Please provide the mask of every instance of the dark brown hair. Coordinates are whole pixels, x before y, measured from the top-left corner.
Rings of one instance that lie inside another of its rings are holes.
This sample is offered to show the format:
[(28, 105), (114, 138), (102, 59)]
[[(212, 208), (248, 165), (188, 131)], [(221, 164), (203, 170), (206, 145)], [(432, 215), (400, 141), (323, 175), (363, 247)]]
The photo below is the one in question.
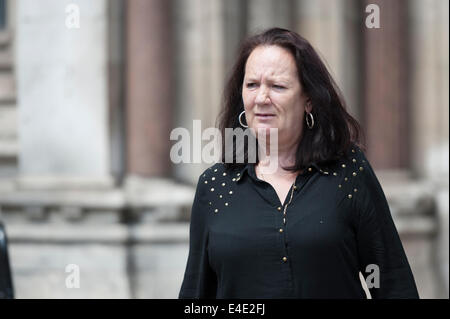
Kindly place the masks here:
[[(325, 164), (336, 160), (346, 153), (353, 143), (364, 150), (364, 146), (359, 141), (363, 137), (360, 125), (346, 110), (345, 102), (338, 87), (319, 56), (309, 42), (297, 33), (282, 28), (272, 28), (263, 32), (247, 38), (241, 44), (238, 55), (224, 89), (221, 112), (217, 120), (222, 134), (222, 161), (228, 167), (237, 167), (243, 164), (235, 163), (236, 148), (233, 144), (233, 163), (225, 163), (225, 128), (241, 128), (238, 118), (239, 114), (245, 109), (242, 98), (242, 87), (247, 59), (256, 47), (274, 45), (288, 50), (295, 59), (300, 83), (304, 92), (311, 102), (314, 125), (312, 130), (303, 125), (302, 137), (297, 149), (295, 165), (284, 169), (294, 171), (302, 170), (313, 163), (320, 164)], [(248, 163), (247, 151), (244, 151), (244, 162)]]

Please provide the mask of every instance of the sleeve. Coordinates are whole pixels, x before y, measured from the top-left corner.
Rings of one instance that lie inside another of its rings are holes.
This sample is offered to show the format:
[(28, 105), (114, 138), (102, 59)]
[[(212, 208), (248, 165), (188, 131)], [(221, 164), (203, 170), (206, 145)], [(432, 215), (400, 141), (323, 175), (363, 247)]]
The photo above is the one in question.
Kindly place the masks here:
[(206, 202), (204, 198), (201, 176), (198, 181), (194, 201), (192, 207), (191, 214), (189, 242), (189, 253), (183, 281), (181, 287), (178, 298), (182, 299), (216, 298), (217, 282), (216, 276), (209, 263), (208, 250), (208, 217), (206, 207)]
[[(358, 163), (359, 186), (357, 199), (357, 246), (360, 270), (368, 284), (368, 288), (373, 299), (418, 299), (419, 297), (414, 278), (392, 216), (383, 190), (371, 166), (362, 151), (358, 148), (359, 158)], [(380, 276), (377, 280), (377, 271)]]

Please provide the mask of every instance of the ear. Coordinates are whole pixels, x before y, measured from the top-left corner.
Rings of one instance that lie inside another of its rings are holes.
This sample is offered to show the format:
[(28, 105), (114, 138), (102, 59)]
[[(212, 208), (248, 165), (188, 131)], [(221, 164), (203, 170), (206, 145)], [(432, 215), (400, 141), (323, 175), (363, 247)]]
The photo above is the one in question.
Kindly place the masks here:
[(312, 112), (312, 104), (310, 99), (308, 98), (307, 97), (305, 104), (305, 111), (308, 113)]

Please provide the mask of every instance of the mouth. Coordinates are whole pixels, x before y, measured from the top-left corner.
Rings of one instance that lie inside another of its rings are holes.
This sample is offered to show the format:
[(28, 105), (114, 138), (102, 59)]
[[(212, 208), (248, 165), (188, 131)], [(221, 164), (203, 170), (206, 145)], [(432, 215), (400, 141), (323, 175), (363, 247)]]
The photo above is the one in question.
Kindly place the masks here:
[(266, 119), (270, 118), (275, 117), (275, 114), (267, 113), (256, 113), (255, 116), (259, 118), (263, 118)]

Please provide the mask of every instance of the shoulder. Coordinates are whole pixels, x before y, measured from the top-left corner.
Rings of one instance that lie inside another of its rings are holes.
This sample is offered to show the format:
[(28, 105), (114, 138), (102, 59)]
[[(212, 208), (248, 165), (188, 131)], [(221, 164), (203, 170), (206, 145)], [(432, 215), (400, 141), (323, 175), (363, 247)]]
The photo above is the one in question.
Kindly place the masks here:
[(223, 163), (219, 162), (212, 165), (204, 170), (200, 175), (198, 179), (199, 183), (203, 182), (203, 184), (208, 184), (210, 180), (211, 181), (214, 181), (222, 176), (226, 176), (228, 173), (228, 171)]
[(364, 151), (356, 145), (352, 145), (351, 149), (341, 161), (346, 163), (346, 167), (343, 171), (344, 178), (343, 183), (343, 187), (346, 186), (345, 190), (347, 194), (347, 196), (351, 194), (351, 196), (358, 205), (367, 205), (374, 202), (383, 202), (384, 198), (384, 193), (380, 183)]
[(351, 144), (351, 145), (346, 151), (341, 154), (337, 160), (335, 160), (328, 165), (323, 165), (322, 170), (327, 174), (336, 176), (340, 175), (341, 176), (353, 177), (358, 176), (359, 172), (363, 172), (368, 163), (367, 159), (362, 149), (355, 144)]
[(338, 192), (342, 192), (344, 196), (350, 199), (354, 199), (359, 196), (364, 184), (366, 183), (368, 173), (371, 171), (369, 163), (363, 150), (355, 144), (351, 144), (351, 146), (336, 160), (329, 165), (322, 168), (324, 174), (333, 180), (333, 184), (337, 188)]
[(224, 163), (216, 163), (203, 171), (199, 177), (197, 190), (200, 195), (198, 197), (208, 209), (208, 211), (215, 213), (225, 211), (231, 207), (234, 207), (234, 204), (240, 197), (238, 190), (239, 170), (231, 168), (227, 168)]
[(198, 178), (195, 194), (192, 207), (191, 216), (191, 224), (198, 225), (203, 223), (207, 221), (209, 215), (208, 213), (211, 207), (212, 195), (214, 191), (217, 187), (215, 186), (217, 178), (220, 174), (224, 172), (224, 165), (221, 163), (215, 163), (202, 171)]
[(198, 178), (197, 187), (197, 193), (202, 196), (209, 194), (206, 190), (213, 188), (217, 181), (221, 179), (221, 177), (227, 176), (228, 172), (226, 169), (224, 163), (219, 162), (210, 166), (203, 171)]

